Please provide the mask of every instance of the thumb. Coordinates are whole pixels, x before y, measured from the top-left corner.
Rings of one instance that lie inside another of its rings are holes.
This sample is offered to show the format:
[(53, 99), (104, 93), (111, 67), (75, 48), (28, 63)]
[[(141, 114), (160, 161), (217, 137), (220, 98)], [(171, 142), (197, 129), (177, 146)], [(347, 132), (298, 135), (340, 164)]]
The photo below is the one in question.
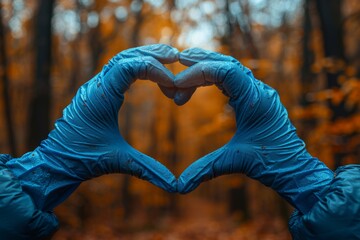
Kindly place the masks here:
[(153, 158), (146, 155), (140, 152), (129, 145), (126, 146), (127, 151), (123, 151), (124, 147), (120, 150), (115, 153), (115, 156), (109, 156), (101, 161), (102, 166), (101, 166), (103, 173), (121, 173), (130, 175), (147, 181), (164, 190), (168, 192), (177, 192), (177, 182), (176, 178), (171, 171), (162, 164)]
[(224, 146), (192, 163), (180, 176), (178, 180), (178, 191), (184, 194), (192, 191), (202, 183), (202, 182), (210, 180), (218, 176), (230, 174), (235, 173), (240, 173), (244, 172), (244, 168), (246, 161), (247, 154), (245, 154), (244, 149), (239, 149), (231, 147), (228, 144)]
[(59, 226), (59, 223), (57, 218), (53, 213), (49, 212), (43, 212), (39, 210), (36, 210), (29, 224), (29, 230), (32, 236), (36, 239), (43, 239), (50, 236), (55, 233)]
[(166, 191), (171, 192), (177, 192), (177, 179), (170, 170), (161, 163), (153, 158), (146, 155), (132, 148), (130, 154), (129, 152), (130, 158), (126, 160), (127, 168), (127, 172), (125, 173), (135, 176), (139, 178), (150, 182), (156, 186), (161, 188)]

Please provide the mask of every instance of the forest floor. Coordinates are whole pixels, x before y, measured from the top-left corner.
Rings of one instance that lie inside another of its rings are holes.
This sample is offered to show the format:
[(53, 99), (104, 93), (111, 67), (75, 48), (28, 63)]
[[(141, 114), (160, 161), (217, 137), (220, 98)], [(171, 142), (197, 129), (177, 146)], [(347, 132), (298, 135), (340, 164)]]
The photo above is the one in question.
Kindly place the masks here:
[[(139, 224), (129, 220), (126, 231), (115, 232), (111, 229), (96, 230), (96, 231), (87, 230), (81, 233), (68, 232), (64, 229), (60, 229), (53, 238), (53, 240), (81, 239), (90, 240), (96, 240), (103, 239), (109, 240), (113, 239), (130, 240), (226, 240), (290, 240), (291, 238), (287, 227), (287, 223), (279, 217), (259, 216), (255, 219), (244, 222), (238, 221), (239, 217), (233, 216), (231, 218), (225, 208), (205, 199), (194, 198), (188, 206), (179, 208), (182, 210), (177, 214), (166, 214), (160, 218), (156, 218), (156, 222), (149, 227), (143, 227), (139, 228)], [(141, 213), (133, 219), (142, 219)]]

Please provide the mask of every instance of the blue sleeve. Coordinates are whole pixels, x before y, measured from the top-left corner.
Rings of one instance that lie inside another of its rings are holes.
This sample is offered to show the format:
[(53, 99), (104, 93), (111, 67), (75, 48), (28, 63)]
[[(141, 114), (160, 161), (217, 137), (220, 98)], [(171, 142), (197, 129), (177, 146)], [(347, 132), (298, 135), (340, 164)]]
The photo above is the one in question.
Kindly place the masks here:
[(4, 164), (11, 159), (11, 156), (7, 154), (0, 154), (0, 164)]
[(0, 154), (0, 239), (18, 240), (31, 239), (42, 239), (52, 234), (58, 227), (58, 221), (54, 214), (47, 212), (43, 212), (35, 208), (35, 206), (31, 198), (28, 194), (24, 193), (18, 180), (13, 174), (4, 164), (11, 159), (10, 155)]
[(334, 175), (334, 178), (324, 197), (313, 206), (310, 211), (303, 215), (296, 210), (290, 219), (289, 224), (289, 228), (294, 240), (337, 240), (342, 239), (351, 240), (360, 239), (360, 165), (353, 165), (344, 166), (337, 169)]

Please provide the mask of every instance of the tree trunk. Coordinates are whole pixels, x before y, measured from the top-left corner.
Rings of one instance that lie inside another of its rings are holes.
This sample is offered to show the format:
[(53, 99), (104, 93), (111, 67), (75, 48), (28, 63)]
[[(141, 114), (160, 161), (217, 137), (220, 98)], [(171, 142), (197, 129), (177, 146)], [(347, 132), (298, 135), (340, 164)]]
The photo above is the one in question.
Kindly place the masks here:
[(55, 0), (38, 0), (38, 7), (37, 16), (35, 22), (35, 32), (34, 45), (36, 53), (35, 54), (35, 78), (32, 98), (30, 104), (30, 112), (28, 130), (28, 139), (27, 144), (29, 149), (32, 149), (39, 145), (40, 142), (47, 137), (50, 128), (51, 88), (50, 80), (51, 68), (52, 34), (52, 27), (51, 22)]
[[(321, 24), (323, 39), (324, 47), (324, 51), (325, 57), (331, 61), (330, 64), (334, 64), (339, 63), (336, 61), (345, 61), (344, 52), (343, 34), (342, 23), (341, 4), (341, 0), (317, 0), (317, 8)], [(339, 87), (338, 81), (337, 81), (340, 71), (327, 71), (327, 87), (331, 89)]]
[[(341, 8), (342, 4), (341, 0), (317, 0), (316, 2), (322, 29), (324, 48), (324, 52), (327, 64), (324, 68), (326, 74), (327, 84), (326, 89), (339, 89), (340, 85), (337, 78), (343, 73), (346, 62), (344, 51), (342, 17)], [(345, 118), (350, 116), (354, 113), (355, 109), (346, 108), (344, 99), (339, 103), (334, 103), (331, 98), (328, 102), (329, 107), (332, 112), (332, 116), (331, 121), (335, 121), (341, 118)], [(336, 138), (334, 145), (334, 157), (335, 163), (334, 167), (336, 168), (342, 164), (342, 159), (345, 157), (346, 153), (342, 151), (347, 140), (347, 136), (340, 135), (332, 137)]]
[[(311, 45), (311, 41), (313, 28), (312, 19), (313, 10), (315, 9), (314, 1), (310, 0), (305, 0), (303, 4), (304, 9), (303, 24), (303, 31), (304, 33), (302, 41), (302, 63), (300, 75), (301, 87), (301, 95), (299, 101), (301, 106), (305, 108), (309, 106), (311, 103), (307, 97), (309, 93), (314, 91), (314, 84), (316, 79), (316, 75), (312, 72), (311, 68), (314, 63), (315, 59), (315, 55)], [(299, 125), (302, 125), (299, 129), (299, 136), (304, 139), (308, 139), (311, 135), (313, 129), (315, 129), (317, 122), (317, 118), (315, 117), (310, 118), (302, 119)]]
[(3, 92), (4, 112), (5, 122), (7, 133), (8, 144), (11, 155), (15, 157), (17, 153), (16, 146), (15, 136), (11, 108), (11, 103), (9, 91), (9, 86), (8, 67), (6, 49), (6, 45), (5, 28), (3, 24), (2, 17), (2, 11), (0, 8), (0, 65), (0, 73), (3, 85), (2, 88)]
[(301, 105), (306, 107), (309, 103), (306, 98), (306, 94), (312, 90), (313, 81), (315, 78), (315, 74), (312, 74), (311, 67), (314, 62), (314, 54), (311, 48), (311, 34), (312, 30), (311, 11), (313, 0), (304, 0), (304, 12), (303, 29), (304, 33), (303, 40), (303, 57), (302, 55), (303, 60), (301, 70), (301, 85), (303, 94), (301, 100)]

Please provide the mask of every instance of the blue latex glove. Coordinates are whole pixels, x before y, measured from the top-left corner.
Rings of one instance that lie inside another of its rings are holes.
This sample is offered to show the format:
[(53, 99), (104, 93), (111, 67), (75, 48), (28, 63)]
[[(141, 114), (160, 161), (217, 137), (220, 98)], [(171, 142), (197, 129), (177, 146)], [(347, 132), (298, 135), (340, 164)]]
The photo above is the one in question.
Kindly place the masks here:
[(0, 239), (8, 240), (42, 239), (52, 234), (58, 227), (58, 221), (54, 214), (47, 212), (43, 212), (37, 209), (36, 208), (31, 198), (28, 194), (24, 193), (18, 180), (7, 168), (4, 164), (11, 159), (9, 155), (0, 154)]
[(338, 168), (336, 171), (336, 176), (332, 182), (329, 189), (325, 193), (324, 198), (317, 202), (309, 212), (304, 215), (297, 211), (294, 212), (289, 222), (289, 228), (294, 240), (337, 240), (341, 239), (352, 240), (360, 239), (360, 165), (349, 165)]
[(333, 173), (324, 163), (313, 157), (306, 151), (305, 144), (297, 135), (294, 127), (289, 120), (286, 109), (281, 103), (276, 91), (262, 82), (255, 79), (250, 70), (244, 67), (234, 58), (217, 53), (195, 48), (186, 50), (180, 53), (180, 63), (190, 67), (176, 76), (175, 85), (179, 88), (191, 88), (179, 90), (174, 99), (177, 104), (183, 104), (188, 99), (197, 87), (215, 84), (230, 98), (229, 103), (235, 111), (237, 131), (231, 140), (227, 144), (215, 151), (201, 158), (189, 166), (180, 176), (178, 182), (178, 192), (185, 193), (193, 190), (202, 182), (224, 174), (243, 173), (250, 177), (259, 181), (265, 185), (272, 188), (302, 213), (306, 213), (322, 197), (333, 177)]
[(125, 50), (113, 58), (98, 75), (80, 87), (71, 104), (64, 109), (62, 118), (58, 119), (55, 124), (55, 128), (41, 144), (34, 151), (27, 153), (19, 158), (15, 158), (7, 162), (7, 166), (18, 178), (23, 188), (33, 199), (38, 208), (44, 210), (51, 210), (67, 198), (78, 186), (83, 181), (108, 173), (120, 173), (129, 174), (148, 181), (169, 192), (176, 192), (176, 178), (166, 167), (152, 158), (141, 153), (133, 148), (124, 140), (119, 131), (118, 120), (118, 112), (124, 100), (124, 93), (136, 79), (149, 79), (159, 84), (168, 96), (172, 97), (175, 91), (173, 81), (174, 75), (160, 63), (173, 63), (178, 60), (178, 50), (169, 46), (159, 44)]

